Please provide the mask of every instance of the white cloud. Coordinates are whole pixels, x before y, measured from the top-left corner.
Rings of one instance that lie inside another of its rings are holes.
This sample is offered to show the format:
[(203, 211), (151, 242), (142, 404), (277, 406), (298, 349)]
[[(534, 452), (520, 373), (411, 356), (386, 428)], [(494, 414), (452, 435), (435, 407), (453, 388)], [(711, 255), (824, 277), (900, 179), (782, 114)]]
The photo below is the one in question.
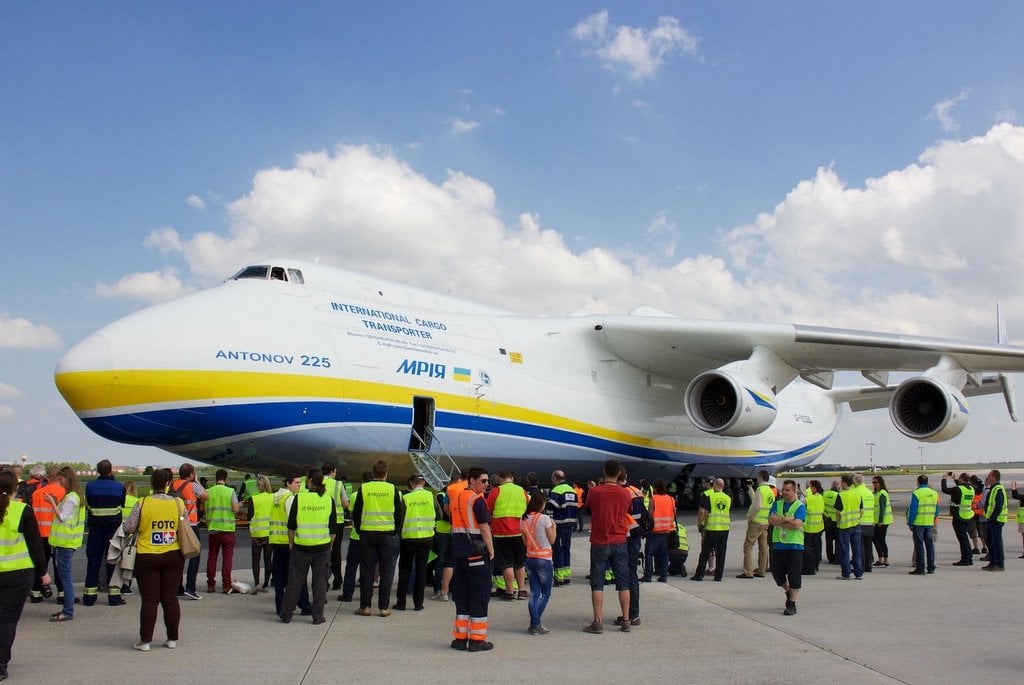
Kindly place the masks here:
[(9, 398), (20, 397), (23, 393), (14, 386), (6, 383), (0, 382), (0, 397), (5, 397)]
[(143, 244), (148, 247), (156, 249), (164, 254), (181, 251), (182, 247), (179, 235), (175, 229), (171, 227), (162, 227), (148, 234)]
[(50, 327), (33, 323), (23, 318), (0, 318), (0, 348), (15, 348), (26, 349), (59, 347), (62, 343), (60, 336)]
[(0, 405), (0, 420), (12, 420), (15, 416), (15, 412), (14, 408), (8, 405)]
[(97, 295), (104, 298), (138, 299), (150, 302), (158, 302), (172, 299), (185, 293), (185, 288), (179, 278), (175, 269), (168, 267), (161, 271), (141, 272), (126, 275), (113, 285), (97, 283), (95, 289)]
[(938, 121), (943, 131), (950, 132), (958, 130), (960, 127), (959, 122), (953, 117), (952, 112), (953, 108), (967, 99), (970, 94), (970, 88), (962, 90), (957, 96), (942, 101), (933, 106), (929, 118), (934, 119)]
[(450, 122), (450, 133), (457, 136), (469, 133), (480, 127), (480, 122), (473, 120), (465, 120), (460, 118), (456, 118)]
[(206, 209), (206, 205), (203, 199), (199, 196), (195, 194), (190, 194), (186, 199), (186, 204), (191, 207), (202, 210)]
[(677, 18), (665, 16), (660, 17), (656, 26), (650, 29), (610, 24), (608, 10), (604, 10), (586, 17), (569, 32), (573, 38), (585, 45), (587, 54), (593, 55), (609, 70), (624, 70), (632, 81), (639, 82), (652, 78), (673, 54), (680, 53), (696, 56), (698, 52), (698, 39), (681, 25)]
[(563, 236), (579, 233), (575, 226), (548, 228), (537, 215), (523, 214), (510, 226), (499, 218), (496, 190), (483, 181), (452, 170), (440, 184), (430, 180), (388, 151), (362, 146), (299, 155), (291, 168), (264, 169), (256, 174), (249, 194), (230, 203), (228, 231), (200, 233), (187, 239), (165, 231), (152, 241), (182, 255), (193, 273), (189, 280), (216, 283), (245, 263), (271, 255), (292, 256), (363, 271), (526, 313), (562, 314), (578, 310), (622, 313), (642, 303), (687, 317), (801, 322), (990, 339), (996, 299), (1006, 303), (1012, 337), (1016, 311), (1024, 322), (1024, 210), (1018, 189), (1024, 186), (1024, 128), (1001, 124), (984, 135), (960, 142), (944, 141), (924, 151), (916, 163), (855, 185), (846, 183), (833, 168), (822, 168), (811, 178), (799, 182), (773, 209), (722, 234), (719, 253), (674, 257), (679, 227), (667, 213), (633, 230), (642, 237), (642, 250), (626, 254), (598, 246), (573, 251)]

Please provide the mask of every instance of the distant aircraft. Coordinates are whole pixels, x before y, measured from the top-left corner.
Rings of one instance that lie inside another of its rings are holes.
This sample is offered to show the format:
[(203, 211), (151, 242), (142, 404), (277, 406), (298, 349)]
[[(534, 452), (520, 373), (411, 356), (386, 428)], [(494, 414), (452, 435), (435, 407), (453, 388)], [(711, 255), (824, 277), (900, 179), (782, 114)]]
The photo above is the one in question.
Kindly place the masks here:
[[(1024, 370), (1024, 347), (1008, 345), (1000, 313), (999, 342), (990, 344), (819, 327), (685, 320), (644, 307), (624, 316), (531, 317), (519, 315), (368, 276), (289, 259), (274, 259), (247, 266), (221, 285), (131, 314), (85, 339), (58, 361), (56, 386), (81, 420), (98, 435), (118, 442), (159, 447), (184, 458), (251, 471), (281, 472), (334, 459), (347, 474), (359, 474), (380, 457), (389, 461), (395, 476), (422, 470), (436, 484), (446, 479), (454, 465), (544, 473), (560, 467), (572, 478), (590, 478), (609, 457), (623, 461), (632, 478), (693, 479), (714, 475), (737, 478), (809, 464), (826, 450), (844, 403), (855, 411), (888, 406), (893, 423), (906, 436), (931, 443), (954, 438), (970, 418), (966, 397), (1002, 391), (1015, 421), (1012, 372)], [(859, 370), (871, 385), (833, 388), (834, 371)], [(918, 372), (902, 382), (889, 384), (889, 371)]]

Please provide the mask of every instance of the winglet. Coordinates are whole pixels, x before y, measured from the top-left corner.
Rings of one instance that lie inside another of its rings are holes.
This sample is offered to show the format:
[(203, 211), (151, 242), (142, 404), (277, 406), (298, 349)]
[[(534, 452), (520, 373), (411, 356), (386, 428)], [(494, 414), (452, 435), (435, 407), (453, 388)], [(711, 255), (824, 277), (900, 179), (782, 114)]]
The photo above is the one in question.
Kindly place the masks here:
[[(1015, 377), (1010, 374), (999, 374), (999, 380), (1010, 417), (1014, 422), (1018, 422), (1018, 416), (1015, 393)], [(998, 342), (1001, 344), (1008, 344), (1008, 338), (1001, 303), (997, 303), (997, 328)]]

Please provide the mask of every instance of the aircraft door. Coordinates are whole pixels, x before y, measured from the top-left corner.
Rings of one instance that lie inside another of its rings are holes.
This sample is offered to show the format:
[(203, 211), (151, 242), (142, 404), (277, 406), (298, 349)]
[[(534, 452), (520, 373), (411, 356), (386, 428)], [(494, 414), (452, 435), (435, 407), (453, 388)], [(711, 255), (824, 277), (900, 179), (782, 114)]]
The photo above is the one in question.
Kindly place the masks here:
[(409, 451), (416, 451), (429, 452), (432, 445), (435, 415), (435, 399), (430, 397), (413, 396), (413, 412), (409, 446)]

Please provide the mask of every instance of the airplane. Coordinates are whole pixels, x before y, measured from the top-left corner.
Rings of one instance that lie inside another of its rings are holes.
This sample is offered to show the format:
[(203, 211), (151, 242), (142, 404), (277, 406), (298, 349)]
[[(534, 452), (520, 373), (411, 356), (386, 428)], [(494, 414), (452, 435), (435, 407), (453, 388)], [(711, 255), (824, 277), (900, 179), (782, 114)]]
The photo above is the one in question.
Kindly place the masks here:
[[(559, 467), (574, 481), (598, 475), (605, 460), (620, 459), (632, 479), (678, 480), (690, 489), (703, 477), (749, 478), (763, 468), (772, 473), (810, 464), (826, 450), (845, 404), (855, 411), (888, 407), (895, 428), (917, 441), (936, 442), (955, 438), (969, 422), (968, 397), (1003, 392), (1012, 420), (1017, 420), (1012, 373), (1024, 370), (1024, 347), (1007, 344), (1002, 314), (997, 311), (998, 343), (984, 343), (810, 326), (687, 320), (643, 306), (626, 315), (527, 316), (324, 265), (277, 257), (247, 265), (222, 284), (126, 316), (81, 341), (57, 362), (55, 384), (76, 415), (96, 434), (120, 443), (154, 446), (188, 459), (243, 470), (282, 474), (331, 459), (349, 478), (385, 458), (394, 478), (420, 471), (438, 488), (462, 465), (543, 474)], [(835, 371), (860, 371), (869, 385), (834, 386)], [(890, 382), (889, 372), (913, 372), (906, 380)]]

